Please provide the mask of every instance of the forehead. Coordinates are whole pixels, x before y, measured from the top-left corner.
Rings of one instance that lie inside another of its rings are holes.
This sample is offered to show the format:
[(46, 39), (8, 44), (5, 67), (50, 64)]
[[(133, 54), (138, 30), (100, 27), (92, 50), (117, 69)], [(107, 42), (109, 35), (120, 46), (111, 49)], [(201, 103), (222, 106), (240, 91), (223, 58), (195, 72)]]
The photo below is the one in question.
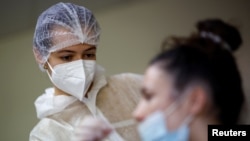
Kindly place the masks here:
[(82, 53), (86, 51), (96, 51), (96, 47), (92, 45), (86, 44), (78, 44), (74, 45), (60, 49), (56, 51), (55, 52), (59, 53), (67, 51), (71, 51), (77, 53), (77, 52)]
[(81, 32), (82, 31), (77, 32), (72, 29), (60, 26), (55, 26), (52, 30), (50, 39), (51, 37), (52, 45), (54, 45), (50, 48), (50, 52), (54, 52), (61, 49), (68, 48), (74, 46), (79, 46), (77, 45), (82, 44), (85, 46), (83, 47), (90, 46), (94, 46), (86, 43), (85, 45), (85, 41), (89, 41), (88, 40), (89, 37), (86, 36), (90, 36), (91, 32), (87, 35)]
[(54, 44), (58, 44), (63, 41), (72, 40), (78, 40), (78, 37), (71, 32), (73, 31), (69, 31), (71, 30), (64, 27), (59, 26), (55, 26), (52, 30), (51, 35), (53, 43)]
[(144, 76), (143, 87), (151, 91), (160, 91), (160, 90), (164, 91), (168, 91), (172, 89), (173, 87), (172, 79), (171, 75), (170, 75), (165, 71), (161, 69), (158, 65), (153, 65), (149, 67), (148, 67), (146, 71)]

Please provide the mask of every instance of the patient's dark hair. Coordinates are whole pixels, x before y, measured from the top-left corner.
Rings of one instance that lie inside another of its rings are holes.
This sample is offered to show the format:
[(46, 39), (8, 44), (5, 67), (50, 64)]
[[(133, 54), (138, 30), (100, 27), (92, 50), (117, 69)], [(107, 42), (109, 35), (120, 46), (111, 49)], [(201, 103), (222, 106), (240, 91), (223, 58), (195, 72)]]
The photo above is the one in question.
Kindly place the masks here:
[(168, 44), (170, 48), (168, 48), (152, 59), (150, 65), (158, 64), (162, 70), (174, 77), (174, 85), (177, 91), (184, 91), (188, 86), (194, 82), (201, 82), (207, 86), (210, 92), (214, 108), (215, 106), (218, 111), (216, 115), (222, 124), (236, 124), (238, 120), (244, 100), (244, 94), (242, 88), (242, 83), (240, 74), (234, 57), (231, 53), (238, 49), (242, 43), (241, 35), (235, 27), (226, 23), (219, 19), (207, 19), (198, 22), (196, 26), (199, 32), (193, 34), (186, 38), (174, 37), (169, 38), (164, 42), (164, 46)]

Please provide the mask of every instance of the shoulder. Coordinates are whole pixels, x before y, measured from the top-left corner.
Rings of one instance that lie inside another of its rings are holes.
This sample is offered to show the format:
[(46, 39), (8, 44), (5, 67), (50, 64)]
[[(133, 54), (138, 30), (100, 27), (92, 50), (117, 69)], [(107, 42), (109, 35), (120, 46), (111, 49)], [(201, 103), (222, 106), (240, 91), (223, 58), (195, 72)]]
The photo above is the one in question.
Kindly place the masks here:
[(105, 99), (110, 96), (111, 99), (116, 99), (113, 97), (117, 97), (118, 99), (122, 97), (124, 100), (125, 96), (124, 98), (125, 94), (127, 96), (126, 98), (132, 99), (136, 99), (136, 102), (139, 98), (140, 94), (140, 90), (142, 82), (143, 76), (139, 74), (131, 73), (120, 73), (122, 74), (117, 74), (107, 77), (107, 85), (100, 90), (98, 98), (99, 97), (106, 97), (103, 99)]
[[(107, 85), (100, 90), (97, 97), (97, 107), (100, 107), (102, 111), (106, 114), (107, 114), (106, 110), (109, 113), (114, 114), (118, 111), (122, 111), (122, 113), (129, 116), (136, 106), (139, 100), (141, 95), (140, 92), (142, 81), (143, 76), (139, 74), (129, 73), (120, 73), (122, 74), (117, 74), (107, 77)], [(124, 105), (128, 106), (124, 110)]]
[(107, 79), (109, 83), (135, 83), (140, 84), (142, 82), (143, 76), (144, 75), (133, 73), (119, 73), (121, 74), (116, 74), (108, 77)]

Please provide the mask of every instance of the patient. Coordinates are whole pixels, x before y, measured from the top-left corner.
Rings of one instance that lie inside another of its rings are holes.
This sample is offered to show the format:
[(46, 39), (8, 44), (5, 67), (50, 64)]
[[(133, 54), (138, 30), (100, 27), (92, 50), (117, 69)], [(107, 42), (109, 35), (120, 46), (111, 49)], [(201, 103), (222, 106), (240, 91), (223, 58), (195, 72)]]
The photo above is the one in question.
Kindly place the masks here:
[(186, 38), (172, 37), (165, 42), (170, 48), (153, 58), (145, 73), (143, 84), (141, 91), (143, 97), (137, 107), (133, 114), (136, 119), (140, 122), (139, 128), (139, 132), (143, 141), (180, 141), (206, 141), (208, 132), (207, 130), (208, 124), (236, 124), (239, 117), (244, 99), (241, 78), (236, 62), (232, 53), (238, 49), (242, 42), (241, 36), (238, 30), (234, 27), (218, 19), (206, 19), (208, 20), (199, 21), (196, 26), (199, 33), (195, 33)]

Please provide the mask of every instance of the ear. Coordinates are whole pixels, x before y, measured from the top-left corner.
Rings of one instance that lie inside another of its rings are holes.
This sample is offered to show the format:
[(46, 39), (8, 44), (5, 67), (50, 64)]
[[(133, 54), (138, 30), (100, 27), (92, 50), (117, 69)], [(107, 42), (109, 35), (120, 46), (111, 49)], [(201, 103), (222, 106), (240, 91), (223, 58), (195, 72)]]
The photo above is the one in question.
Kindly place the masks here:
[(43, 58), (37, 49), (38, 48), (33, 47), (33, 52), (37, 63), (40, 65), (41, 69), (48, 69), (48, 64), (43, 62)]
[(33, 47), (33, 51), (36, 61), (38, 64), (42, 64), (43, 62), (42, 61), (42, 57), (40, 53), (39, 52), (36, 47)]
[(189, 104), (190, 108), (189, 109), (191, 114), (194, 115), (198, 115), (203, 113), (206, 112), (207, 108), (206, 108), (208, 104), (208, 96), (206, 90), (201, 86), (194, 86), (189, 96)]

